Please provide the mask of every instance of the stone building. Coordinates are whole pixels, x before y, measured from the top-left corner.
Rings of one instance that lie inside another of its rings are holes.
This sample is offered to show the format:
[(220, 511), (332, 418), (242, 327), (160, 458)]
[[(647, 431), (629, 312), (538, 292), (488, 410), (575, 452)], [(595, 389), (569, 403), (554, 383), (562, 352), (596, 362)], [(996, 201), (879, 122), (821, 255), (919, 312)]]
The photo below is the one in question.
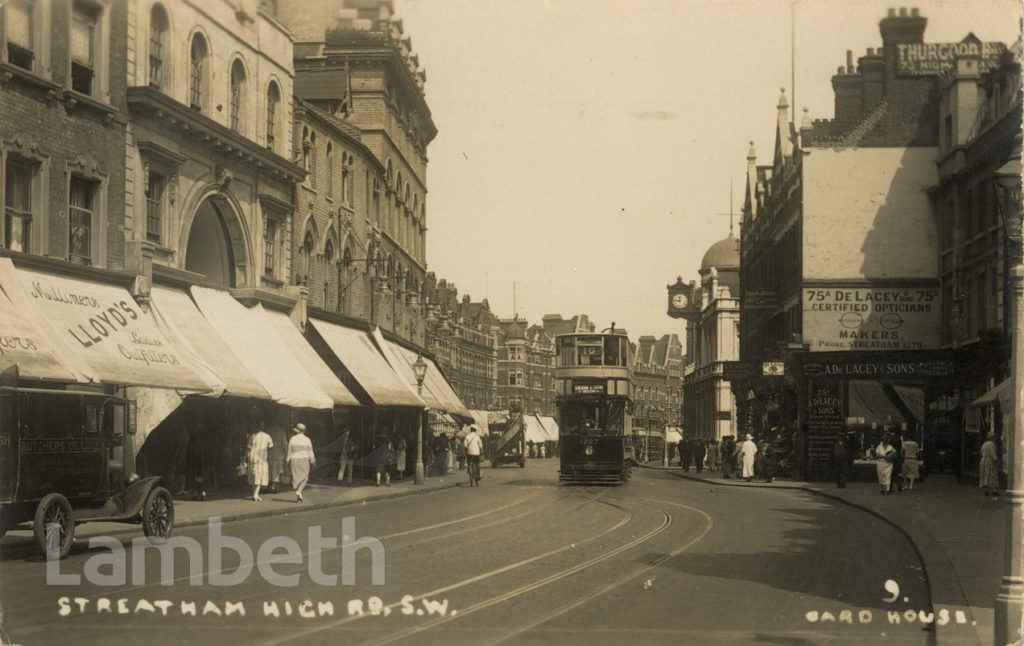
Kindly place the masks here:
[(686, 341), (689, 363), (684, 369), (683, 384), (683, 428), (687, 437), (718, 441), (725, 435), (736, 436), (736, 408), (734, 396), (725, 373), (727, 363), (739, 361), (739, 324), (740, 320), (739, 283), (739, 240), (730, 232), (729, 236), (713, 244), (703, 256), (699, 272), (701, 282), (684, 286), (680, 277), (675, 286), (670, 286), (670, 315), (686, 319)]

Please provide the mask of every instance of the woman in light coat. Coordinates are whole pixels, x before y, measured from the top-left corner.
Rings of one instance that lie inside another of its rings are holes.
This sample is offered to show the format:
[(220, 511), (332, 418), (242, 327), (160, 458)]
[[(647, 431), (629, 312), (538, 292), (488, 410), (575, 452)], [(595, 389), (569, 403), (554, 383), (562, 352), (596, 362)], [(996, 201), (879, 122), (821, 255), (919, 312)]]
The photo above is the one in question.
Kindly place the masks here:
[(306, 428), (304, 424), (298, 422), (293, 429), (293, 435), (289, 441), (285, 460), (290, 466), (293, 486), (297, 497), (296, 502), (303, 501), (302, 493), (308, 481), (310, 470), (315, 464), (315, 458), (311, 442), (305, 434)]
[(893, 469), (893, 463), (896, 457), (896, 449), (888, 443), (888, 439), (883, 435), (882, 439), (875, 449), (876, 469), (877, 476), (882, 495), (888, 495), (890, 492), (891, 481)]
[(982, 489), (985, 496), (989, 495), (998, 496), (998, 452), (995, 441), (995, 432), (990, 432), (981, 447), (980, 453), (981, 455), (979, 465), (979, 485)]

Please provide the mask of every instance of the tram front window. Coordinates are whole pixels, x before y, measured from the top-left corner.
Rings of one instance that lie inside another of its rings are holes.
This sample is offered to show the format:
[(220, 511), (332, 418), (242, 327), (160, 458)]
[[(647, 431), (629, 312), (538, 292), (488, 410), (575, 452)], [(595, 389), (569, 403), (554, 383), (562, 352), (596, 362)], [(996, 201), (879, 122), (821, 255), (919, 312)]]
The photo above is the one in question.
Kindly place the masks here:
[(595, 436), (613, 436), (621, 434), (623, 430), (624, 406), (622, 402), (590, 402), (565, 405), (562, 410), (562, 424), (566, 434), (571, 434)]

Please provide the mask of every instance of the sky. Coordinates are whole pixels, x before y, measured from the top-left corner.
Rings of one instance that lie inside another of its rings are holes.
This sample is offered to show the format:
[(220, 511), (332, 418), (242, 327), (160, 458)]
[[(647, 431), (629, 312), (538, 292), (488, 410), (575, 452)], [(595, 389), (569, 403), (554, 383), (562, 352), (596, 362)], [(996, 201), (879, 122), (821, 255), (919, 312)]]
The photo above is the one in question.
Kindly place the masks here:
[[(675, 333), (685, 337), (684, 321), (667, 317), (666, 287), (678, 277), (696, 281), (703, 252), (730, 232), (730, 208), (739, 216), (749, 141), (753, 141), (761, 165), (771, 160), (780, 89), (784, 88), (792, 109), (794, 93), (798, 124), (806, 107), (811, 118), (832, 118), (835, 106), (830, 80), (851, 49), (855, 58), (882, 44), (877, 25), (890, 7), (915, 6), (928, 21), (924, 42), (956, 42), (972, 31), (983, 41), (1015, 42), (1019, 35), (1020, 0), (932, 0), (903, 5), (877, 0), (792, 0), (773, 0), (395, 0), (396, 10), (427, 74), (426, 97), (439, 133), (427, 150), (427, 268), (476, 301), (486, 298), (498, 317), (518, 316), (539, 323), (543, 314), (587, 314), (600, 330), (613, 322), (634, 337)], [(795, 65), (791, 65), (791, 32), (794, 36)]]

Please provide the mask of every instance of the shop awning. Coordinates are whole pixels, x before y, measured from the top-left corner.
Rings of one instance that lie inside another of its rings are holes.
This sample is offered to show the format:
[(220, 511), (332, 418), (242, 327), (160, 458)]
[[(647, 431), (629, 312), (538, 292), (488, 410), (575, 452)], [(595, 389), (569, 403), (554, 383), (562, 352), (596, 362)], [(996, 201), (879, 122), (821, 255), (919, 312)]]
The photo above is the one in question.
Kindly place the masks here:
[(559, 438), (559, 428), (557, 423), (553, 417), (549, 416), (538, 416), (545, 430), (551, 439), (556, 440)]
[(1012, 388), (1012, 378), (1007, 378), (975, 400), (969, 405), (972, 407), (983, 407), (991, 405), (999, 401), (1007, 398)]
[[(427, 367), (423, 383), (423, 398), (431, 409), (441, 410), (468, 420), (474, 419), (449, 383), (434, 360), (424, 357)], [(417, 353), (391, 341), (385, 340), (378, 327), (373, 333), (380, 347), (385, 348), (385, 355), (398, 373), (402, 375), (411, 388), (416, 388), (416, 377), (412, 367), (418, 357)]]
[(310, 318), (309, 323), (351, 375), (366, 392), (377, 406), (407, 406), (421, 408), (427, 407), (425, 403), (392, 368), (365, 332), (316, 319)]
[(887, 423), (899, 426), (906, 422), (903, 415), (897, 407), (885, 392), (880, 384), (874, 381), (858, 380), (850, 380), (849, 385), (849, 417), (863, 418), (867, 424), (882, 424)]
[(666, 442), (672, 444), (677, 444), (681, 441), (683, 437), (681, 433), (677, 427), (668, 427), (666, 430)]
[(470, 412), (477, 427), (480, 434), (485, 436), (489, 434), (489, 426), (488, 411), (471, 409)]
[(213, 396), (229, 395), (267, 399), (271, 396), (260, 386), (258, 381), (249, 373), (204, 317), (186, 291), (155, 286), (151, 290), (150, 301), (151, 309), (158, 326), (167, 337), (188, 349), (212, 375), (219, 385), (207, 394)]
[(545, 431), (543, 426), (537, 416), (523, 414), (523, 420), (525, 431), (525, 440), (536, 443), (556, 439), (549, 436)]
[[(151, 313), (138, 305), (124, 287), (82, 279), (55, 275), (16, 267), (8, 260), (0, 264), (0, 282), (5, 294), (26, 322), (54, 339), (53, 349), (82, 381), (136, 386), (151, 386), (186, 391), (205, 392), (210, 389), (197, 373), (198, 368), (185, 352), (160, 331)], [(32, 368), (25, 366), (22, 374), (31, 374)]]
[[(16, 363), (20, 375), (27, 378), (72, 381), (80, 380), (72, 370), (59, 359), (60, 353), (58, 344), (47, 332), (47, 327), (39, 322), (31, 322), (25, 318), (8, 296), (4, 288), (6, 281), (0, 280), (0, 368)], [(4, 266), (3, 277), (13, 276), (14, 268), (10, 258), (0, 258), (0, 265)], [(16, 284), (12, 286), (20, 291), (20, 286)], [(13, 287), (8, 284), (7, 289)]]
[(192, 297), (203, 315), (248, 371), (270, 395), (275, 402), (289, 407), (328, 410), (333, 409), (334, 402), (313, 380), (293, 356), (259, 303), (252, 309), (247, 308), (233, 298), (228, 292), (194, 285), (191, 289)]
[(308, 374), (333, 401), (335, 405), (348, 406), (359, 406), (359, 402), (317, 354), (292, 322), (289, 316), (282, 312), (265, 310), (265, 314), (271, 321), (295, 359), (299, 362)]

